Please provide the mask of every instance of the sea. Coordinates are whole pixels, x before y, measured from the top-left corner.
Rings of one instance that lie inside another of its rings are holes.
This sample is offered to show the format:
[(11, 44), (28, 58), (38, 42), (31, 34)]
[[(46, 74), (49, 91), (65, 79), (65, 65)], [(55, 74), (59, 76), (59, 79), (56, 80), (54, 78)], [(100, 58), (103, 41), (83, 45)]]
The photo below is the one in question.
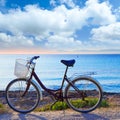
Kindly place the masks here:
[[(74, 66), (69, 68), (67, 76), (72, 79), (77, 75), (85, 75), (93, 77), (93, 78), (101, 84), (103, 91), (107, 92), (111, 92), (120, 93), (120, 54), (39, 54), (40, 57), (36, 62), (35, 70), (37, 74), (43, 83), (45, 85), (49, 88), (54, 89), (56, 89), (60, 87), (64, 73), (66, 66), (60, 62), (62, 61), (60, 60), (70, 60), (75, 59), (76, 62), (75, 62)], [(18, 78), (14, 75), (14, 71), (16, 59), (22, 59), (27, 60), (36, 55), (34, 54), (7, 54), (9, 55), (5, 54), (6, 55), (1, 54), (0, 57), (0, 90), (5, 90), (9, 82), (16, 78)], [(67, 84), (68, 83), (64, 84), (67, 85)], [(90, 74), (93, 73), (95, 74)]]

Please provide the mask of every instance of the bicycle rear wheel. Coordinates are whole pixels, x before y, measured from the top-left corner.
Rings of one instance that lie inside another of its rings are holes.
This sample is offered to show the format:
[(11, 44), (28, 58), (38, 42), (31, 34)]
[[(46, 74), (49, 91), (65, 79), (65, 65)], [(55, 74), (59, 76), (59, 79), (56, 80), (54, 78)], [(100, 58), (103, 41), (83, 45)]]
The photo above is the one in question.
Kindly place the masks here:
[(68, 85), (65, 90), (65, 94), (66, 100), (68, 104), (69, 107), (78, 112), (81, 112), (86, 113), (91, 111), (95, 109), (100, 105), (102, 98), (102, 90), (98, 83), (91, 78), (87, 77), (81, 77), (79, 78), (78, 78), (72, 81), (72, 84), (74, 85), (68, 84)]
[(8, 84), (8, 85), (6, 89), (6, 99), (9, 106), (14, 110), (21, 113), (26, 113), (30, 112), (36, 108), (39, 102), (40, 98), (40, 94), (38, 89), (35, 85), (35, 84), (31, 82), (30, 85), (30, 86), (26, 94), (23, 96), (24, 91), (25, 91), (27, 86), (27, 82), (26, 79), (16, 79), (12, 81)]

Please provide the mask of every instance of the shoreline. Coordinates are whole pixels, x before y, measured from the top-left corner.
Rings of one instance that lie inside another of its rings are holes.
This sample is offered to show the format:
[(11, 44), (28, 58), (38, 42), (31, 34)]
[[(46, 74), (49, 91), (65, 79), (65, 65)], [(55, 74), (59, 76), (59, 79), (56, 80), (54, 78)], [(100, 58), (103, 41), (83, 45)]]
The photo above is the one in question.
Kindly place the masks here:
[[(109, 96), (116, 95), (120, 96), (120, 93), (118, 92), (119, 93), (115, 92), (103, 92), (103, 96), (106, 95), (111, 95)], [(5, 91), (4, 90), (0, 90), (0, 98), (3, 97), (5, 97)], [(46, 92), (45, 91), (45, 93), (46, 93)]]
[[(120, 93), (112, 92), (103, 92), (103, 99), (105, 99), (109, 101), (110, 99), (110, 102), (112, 98), (113, 100), (112, 99), (113, 103), (115, 100), (118, 104), (119, 103), (120, 106)], [(0, 91), (0, 103), (5, 104), (7, 104), (5, 96), (5, 91)], [(43, 91), (43, 97), (44, 99), (46, 95), (46, 97), (49, 97), (49, 93), (48, 95), (45, 91), (45, 94)], [(45, 96), (44, 96), (44, 95), (45, 95)]]
[[(120, 93), (111, 92), (113, 93), (109, 92), (103, 92), (103, 99), (105, 99), (109, 101), (107, 102), (111, 101), (110, 102), (112, 101), (119, 104), (120, 106)], [(5, 91), (0, 91), (0, 103), (5, 104), (7, 104), (5, 96)], [(45, 94), (43, 91), (43, 98), (45, 98), (44, 95), (47, 97), (48, 96), (49, 98), (49, 93), (48, 95), (45, 91)]]
[(103, 95), (120, 95), (119, 91), (118, 93), (116, 92), (115, 92), (103, 92)]
[[(103, 95), (114, 95), (117, 94), (115, 95), (120, 95), (120, 92), (107, 92), (103, 91)], [(5, 94), (5, 90), (0, 90), (0, 97), (4, 95)]]

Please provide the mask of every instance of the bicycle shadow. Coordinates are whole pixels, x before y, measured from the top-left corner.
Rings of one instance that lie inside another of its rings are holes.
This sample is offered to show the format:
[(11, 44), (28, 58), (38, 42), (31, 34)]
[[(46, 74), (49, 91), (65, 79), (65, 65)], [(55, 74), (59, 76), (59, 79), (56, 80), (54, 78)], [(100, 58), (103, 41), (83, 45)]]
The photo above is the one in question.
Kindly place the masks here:
[(73, 118), (77, 118), (75, 119), (80, 118), (87, 120), (111, 120), (109, 118), (103, 117), (103, 116), (92, 113), (82, 113), (77, 115), (73, 115), (72, 114)]
[(19, 119), (22, 120), (49, 120), (44, 117), (39, 115), (38, 115), (30, 113), (31, 114), (25, 114), (19, 113), (21, 114), (18, 114)]
[[(111, 120), (109, 118), (103, 117), (103, 116), (92, 113), (82, 113), (80, 114), (68, 115), (68, 114), (64, 116), (59, 117), (61, 116), (57, 117), (59, 118), (54, 118), (57, 120), (61, 120), (64, 119), (62, 120), (67, 119), (72, 119), (83, 120), (81, 119), (88, 120)], [(22, 113), (18, 114), (20, 120), (27, 120), (31, 119), (32, 120), (48, 120), (49, 118), (44, 117), (39, 114), (40, 115), (32, 114), (33, 113), (27, 114), (20, 114)]]
[[(60, 116), (60, 114), (57, 116), (58, 115), (54, 116), (54, 120), (66, 120), (64, 119), (69, 120), (110, 120), (110, 118), (104, 117), (104, 116), (92, 113), (83, 113), (77, 114), (79, 113), (70, 114), (68, 113), (63, 115), (61, 114)], [(49, 120), (49, 117), (52, 118), (49, 116), (45, 116), (43, 115), (39, 113), (39, 114), (32, 113), (24, 114), (20, 113), (16, 114), (10, 113), (12, 114), (5, 114), (4, 116), (0, 116), (0, 120), (13, 120), (11, 119), (20, 120)]]

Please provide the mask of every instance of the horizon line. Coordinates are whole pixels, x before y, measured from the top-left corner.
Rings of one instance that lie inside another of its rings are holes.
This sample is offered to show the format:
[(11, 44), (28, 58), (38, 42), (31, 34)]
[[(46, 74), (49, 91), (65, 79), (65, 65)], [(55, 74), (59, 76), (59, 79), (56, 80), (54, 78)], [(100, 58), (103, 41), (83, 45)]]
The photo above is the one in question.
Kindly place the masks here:
[(8, 55), (15, 54), (13, 55), (18, 54), (24, 54), (22, 55), (26, 54), (30, 54), (28, 55), (33, 54), (47, 54), (45, 55), (49, 54), (53, 55), (58, 54), (84, 54), (82, 55), (87, 54), (120, 54), (120, 52), (0, 52), (0, 55)]

